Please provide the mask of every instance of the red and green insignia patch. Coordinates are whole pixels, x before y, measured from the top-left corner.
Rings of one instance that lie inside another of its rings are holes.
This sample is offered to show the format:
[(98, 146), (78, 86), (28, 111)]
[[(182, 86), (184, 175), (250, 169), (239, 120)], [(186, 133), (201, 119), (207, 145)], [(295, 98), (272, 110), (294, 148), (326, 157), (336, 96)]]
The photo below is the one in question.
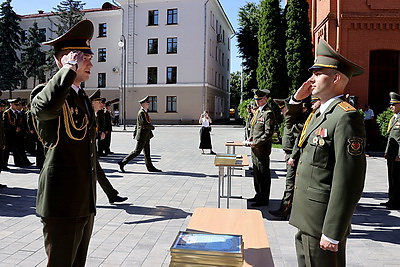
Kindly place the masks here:
[(357, 156), (361, 155), (364, 151), (364, 142), (362, 138), (354, 137), (348, 139), (348, 153), (353, 156)]

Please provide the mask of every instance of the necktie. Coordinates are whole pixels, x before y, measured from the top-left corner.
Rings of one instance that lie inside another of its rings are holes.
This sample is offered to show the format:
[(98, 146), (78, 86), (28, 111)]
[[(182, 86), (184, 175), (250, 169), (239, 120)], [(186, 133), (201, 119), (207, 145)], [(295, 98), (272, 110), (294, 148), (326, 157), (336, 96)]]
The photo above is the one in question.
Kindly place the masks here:
[(258, 108), (255, 114), (254, 114), (252, 119), (251, 122), (251, 126), (253, 126), (257, 120), (257, 117), (259, 110)]
[(78, 92), (78, 94), (81, 100), (85, 105), (86, 109), (86, 113), (87, 113), (89, 117), (91, 116), (89, 107), (86, 94), (85, 93), (83, 89), (79, 89)]
[(388, 124), (387, 134), (388, 133), (389, 133), (394, 123), (395, 117), (396, 116), (392, 116)]
[[(298, 146), (301, 147), (302, 147), (303, 143), (304, 143), (305, 139), (306, 130), (311, 121), (316, 110), (313, 110), (310, 114), (305, 122), (299, 139)], [(318, 111), (315, 115), (316, 115), (315, 118), (317, 118), (320, 114), (319, 108)]]

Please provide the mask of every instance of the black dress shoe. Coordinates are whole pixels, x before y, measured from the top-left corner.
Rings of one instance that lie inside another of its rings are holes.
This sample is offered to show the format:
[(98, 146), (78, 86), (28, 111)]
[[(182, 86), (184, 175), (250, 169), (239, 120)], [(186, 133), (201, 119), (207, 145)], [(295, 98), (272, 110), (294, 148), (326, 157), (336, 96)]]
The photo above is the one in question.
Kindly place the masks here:
[(251, 202), (256, 202), (257, 200), (257, 198), (256, 197), (252, 197), (254, 198), (246, 199)]
[(279, 209), (277, 210), (273, 210), (268, 212), (274, 217), (275, 220), (287, 220), (289, 219), (289, 215), (290, 215), (289, 209), (281, 210), (283, 209)]
[(147, 170), (150, 172), (162, 172), (162, 170), (156, 168), (152, 168)]
[(119, 160), (118, 164), (121, 172), (124, 173), (125, 173), (124, 166), (124, 165), (121, 160), (120, 162)]
[(387, 204), (387, 209), (390, 210), (400, 210), (400, 205), (396, 204), (389, 204), (388, 206)]
[(256, 202), (251, 204), (252, 207), (255, 207), (268, 206), (269, 202), (267, 201), (256, 201)]
[(114, 198), (109, 198), (109, 203), (112, 204), (116, 202), (123, 202), (127, 200), (129, 198), (127, 197), (123, 197), (116, 195), (118, 196), (112, 197)]
[(8, 186), (4, 184), (0, 184), (0, 188), (6, 188)]
[(211, 151), (210, 153), (211, 155), (215, 155), (217, 154), (213, 151)]

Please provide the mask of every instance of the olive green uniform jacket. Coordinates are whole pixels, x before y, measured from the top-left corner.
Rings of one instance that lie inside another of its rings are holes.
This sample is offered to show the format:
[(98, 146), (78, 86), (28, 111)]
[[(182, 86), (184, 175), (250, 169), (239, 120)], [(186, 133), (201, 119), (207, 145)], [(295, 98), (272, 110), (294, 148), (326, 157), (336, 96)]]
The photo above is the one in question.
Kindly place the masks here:
[(98, 166), (95, 143), (96, 129), (94, 111), (88, 99), (86, 105), (71, 86), (76, 76), (75, 72), (66, 68), (61, 68), (47, 84), (36, 87), (31, 94), (31, 110), (37, 121), (38, 134), (45, 147), (45, 161), (39, 177), (36, 212), (43, 217), (83, 217), (95, 213), (96, 191), (96, 166)]
[(289, 223), (305, 233), (319, 239), (322, 234), (332, 239), (340, 241), (345, 239), (350, 232), (352, 215), (363, 191), (366, 170), (365, 147), (365, 130), (362, 116), (346, 102), (336, 98), (328, 107), (325, 112), (318, 117), (319, 110), (318, 108), (305, 131), (305, 141), (301, 147), (301, 154), (297, 170), (293, 205)]
[(154, 136), (152, 132), (155, 128), (154, 127), (151, 123), (151, 120), (149, 116), (145, 110), (141, 108), (138, 112), (137, 119), (136, 128), (136, 132), (134, 137), (138, 142), (142, 142), (144, 143), (151, 139)]
[(385, 153), (389, 156), (394, 158), (398, 156), (400, 157), (400, 114), (396, 116), (398, 117), (393, 116), (390, 121), (388, 130), (389, 134), (385, 151)]

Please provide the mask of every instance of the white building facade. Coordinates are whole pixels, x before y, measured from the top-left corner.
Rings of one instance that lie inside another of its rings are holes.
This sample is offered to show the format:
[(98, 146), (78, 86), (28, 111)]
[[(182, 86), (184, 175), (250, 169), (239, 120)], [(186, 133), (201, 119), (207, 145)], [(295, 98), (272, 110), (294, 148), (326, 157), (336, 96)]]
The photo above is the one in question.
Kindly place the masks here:
[[(134, 123), (139, 106), (138, 101), (148, 95), (151, 101), (150, 110), (153, 122), (177, 124), (182, 123), (197, 123), (200, 113), (207, 109), (214, 119), (223, 119), (229, 117), (230, 79), (230, 46), (234, 31), (218, 0), (119, 0), (116, 4), (104, 3), (102, 8), (84, 10), (86, 19), (90, 19), (95, 24), (95, 31), (91, 44), (94, 55), (91, 79), (84, 85), (89, 94), (100, 88), (103, 96), (109, 100), (120, 98), (119, 103), (113, 105), (113, 109), (120, 109), (120, 119), (126, 119), (126, 123)], [(57, 37), (48, 29), (54, 28), (53, 22), (54, 16), (50, 13), (43, 13), (22, 16), (21, 26), (25, 31), (36, 21), (40, 29), (46, 29), (46, 40)], [(32, 81), (28, 81), (27, 88), (19, 93), (27, 94), (33, 86)], [(13, 96), (18, 95), (18, 90), (13, 92)]]

